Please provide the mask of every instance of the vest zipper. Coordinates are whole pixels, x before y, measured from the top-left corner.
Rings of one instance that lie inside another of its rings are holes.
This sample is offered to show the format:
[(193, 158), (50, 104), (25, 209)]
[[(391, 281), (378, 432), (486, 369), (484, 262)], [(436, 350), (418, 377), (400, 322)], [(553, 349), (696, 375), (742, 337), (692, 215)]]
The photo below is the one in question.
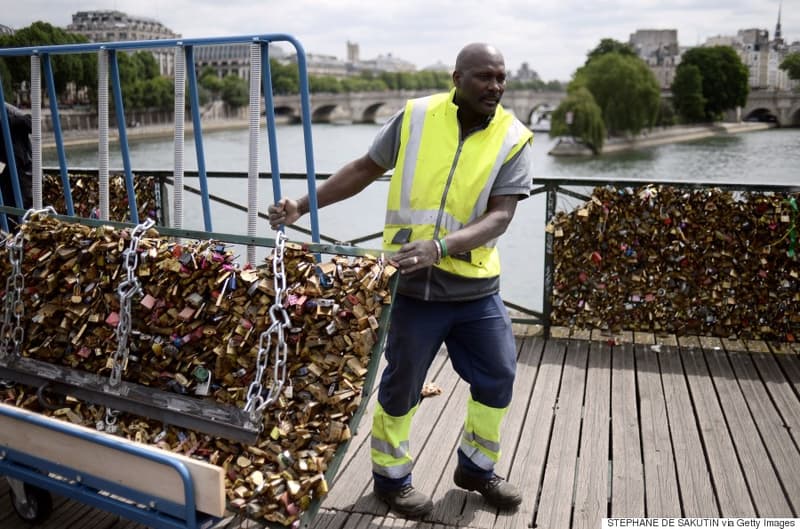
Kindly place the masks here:
[[(466, 137), (462, 139), (459, 139), (458, 147), (454, 157), (445, 187), (443, 191), (435, 225), (434, 227), (433, 238), (438, 240), (439, 236), (439, 232), (447, 197), (462, 149)], [(430, 291), (433, 266), (428, 268), (427, 274), (427, 278), (424, 297), (426, 301), (430, 301)], [(460, 124), (459, 122), (458, 128), (459, 138), (461, 135)]]

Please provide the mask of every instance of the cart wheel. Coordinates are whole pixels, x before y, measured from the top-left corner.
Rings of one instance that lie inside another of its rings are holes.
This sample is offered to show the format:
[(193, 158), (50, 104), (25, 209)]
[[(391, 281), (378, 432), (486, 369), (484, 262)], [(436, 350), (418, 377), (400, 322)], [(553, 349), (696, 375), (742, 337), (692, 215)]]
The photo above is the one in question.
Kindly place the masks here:
[(19, 517), (32, 524), (41, 522), (48, 518), (52, 511), (53, 506), (51, 494), (46, 490), (40, 488), (29, 484), (24, 484), (25, 498), (22, 499), (17, 496), (12, 487), (11, 494), (12, 506)]

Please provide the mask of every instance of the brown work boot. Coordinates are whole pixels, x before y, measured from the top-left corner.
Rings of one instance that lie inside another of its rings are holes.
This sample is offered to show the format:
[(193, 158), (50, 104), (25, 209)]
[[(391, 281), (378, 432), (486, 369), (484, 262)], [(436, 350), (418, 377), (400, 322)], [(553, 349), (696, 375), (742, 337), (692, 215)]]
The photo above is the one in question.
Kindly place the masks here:
[(391, 510), (407, 518), (420, 518), (430, 513), (433, 507), (432, 500), (409, 484), (397, 490), (384, 491), (374, 488), (374, 495), (388, 504)]
[(501, 477), (494, 474), (490, 479), (472, 476), (463, 471), (461, 467), (457, 467), (454, 476), (454, 481), (457, 486), (466, 490), (479, 492), (491, 506), (500, 509), (509, 509), (517, 507), (522, 502), (522, 497), (517, 487), (509, 483)]

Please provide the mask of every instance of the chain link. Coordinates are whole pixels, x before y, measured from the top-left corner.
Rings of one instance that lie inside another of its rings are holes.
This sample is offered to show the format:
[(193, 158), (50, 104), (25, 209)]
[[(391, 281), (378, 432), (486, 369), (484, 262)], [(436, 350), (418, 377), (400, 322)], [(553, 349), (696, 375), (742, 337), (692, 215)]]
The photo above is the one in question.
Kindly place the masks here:
[[(286, 237), (283, 232), (277, 232), (276, 243), (273, 255), (272, 267), (273, 271), (273, 283), (275, 295), (274, 302), (269, 311), (270, 319), (270, 327), (260, 334), (255, 376), (248, 389), (245, 411), (249, 411), (255, 419), (256, 412), (260, 413), (276, 399), (285, 385), (286, 379), (288, 346), (285, 337), (286, 332), (290, 325), (290, 318), (284, 306), (285, 299), (287, 292), (284, 257)], [(264, 395), (263, 378), (269, 362), (269, 355), (272, 348), (273, 352), (273, 367), (272, 382), (265, 398)], [(276, 341), (273, 348), (272, 334), (276, 334)]]
[[(5, 245), (8, 252), (11, 271), (6, 280), (5, 301), (0, 348), (0, 357), (6, 356), (9, 352), (13, 351), (14, 355), (18, 356), (24, 339), (24, 328), (22, 324), (25, 306), (22, 298), (25, 282), (22, 267), (24, 256), (24, 237), (22, 231), (22, 226), (27, 223), (34, 214), (41, 214), (45, 215), (56, 214), (55, 209), (50, 206), (44, 209), (37, 210), (31, 209), (27, 211), (23, 217), (18, 230), (14, 237), (6, 240)], [(12, 326), (12, 316), (14, 321)]]
[(125, 279), (117, 286), (117, 291), (120, 301), (119, 322), (115, 330), (117, 341), (117, 348), (113, 356), (111, 373), (109, 379), (110, 387), (115, 387), (120, 383), (123, 372), (127, 364), (129, 352), (128, 341), (131, 330), (131, 299), (136, 295), (141, 293), (141, 285), (136, 275), (139, 262), (139, 255), (138, 248), (142, 237), (155, 223), (153, 219), (148, 218), (145, 222), (139, 224), (131, 231), (131, 243), (123, 253), (123, 266), (126, 273)]

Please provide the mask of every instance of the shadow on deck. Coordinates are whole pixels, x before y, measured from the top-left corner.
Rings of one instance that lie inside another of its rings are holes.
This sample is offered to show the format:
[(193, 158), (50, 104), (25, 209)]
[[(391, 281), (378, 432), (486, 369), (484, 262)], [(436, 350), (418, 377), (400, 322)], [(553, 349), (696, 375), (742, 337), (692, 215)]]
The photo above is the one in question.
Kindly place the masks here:
[[(423, 521), (407, 521), (393, 517), (371, 493), (369, 433), (374, 394), (330, 492), (311, 528), (328, 529), (395, 527), (422, 527), (596, 529), (604, 517), (798, 517), (800, 502), (800, 348), (702, 338), (661, 339), (642, 335), (612, 338), (590, 335), (561, 337), (518, 337), (519, 358), (514, 400), (504, 423), (503, 452), (497, 471), (521, 488), (525, 500), (515, 512), (499, 512), (486, 506), (478, 495), (455, 488), (452, 481), (468, 389), (453, 370), (444, 351), (439, 354), (430, 372), (430, 379), (443, 389), (442, 395), (423, 400), (412, 430), (411, 447), (416, 459), (414, 485), (434, 499), (434, 511)], [(70, 502), (62, 502), (44, 527), (131, 529), (143, 527)], [(0, 485), (0, 526), (10, 529), (27, 527), (12, 514), (6, 485)]]

